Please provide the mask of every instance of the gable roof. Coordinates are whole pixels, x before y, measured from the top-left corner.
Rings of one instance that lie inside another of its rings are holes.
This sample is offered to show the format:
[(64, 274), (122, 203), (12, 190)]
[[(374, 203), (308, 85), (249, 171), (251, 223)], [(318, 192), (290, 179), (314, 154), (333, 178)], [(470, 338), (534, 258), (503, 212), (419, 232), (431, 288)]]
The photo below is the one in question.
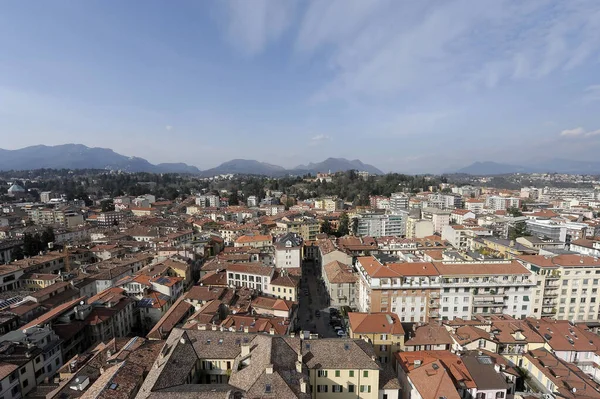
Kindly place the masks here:
[(376, 333), (381, 334), (404, 335), (404, 330), (397, 315), (391, 312), (371, 313), (366, 313), (350, 312), (348, 315), (350, 327), (353, 333), (363, 333), (367, 334)]

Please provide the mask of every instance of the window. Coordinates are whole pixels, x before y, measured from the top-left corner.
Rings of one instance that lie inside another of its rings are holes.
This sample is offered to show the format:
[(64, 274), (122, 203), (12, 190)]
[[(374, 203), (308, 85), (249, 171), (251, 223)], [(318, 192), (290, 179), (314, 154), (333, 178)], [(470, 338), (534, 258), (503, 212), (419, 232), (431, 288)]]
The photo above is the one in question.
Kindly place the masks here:
[(486, 395), (485, 393), (477, 393), (477, 394), (476, 398), (479, 399), (485, 399)]
[(355, 385), (353, 384), (348, 384), (348, 392), (351, 393), (355, 392)]
[(335, 373), (335, 377), (340, 377), (340, 370), (336, 370)]
[(443, 307), (442, 310), (443, 312), (447, 312), (448, 311), (448, 307)]
[(380, 351), (385, 351), (387, 350), (387, 346), (385, 345), (380, 345)]
[(387, 340), (387, 334), (381, 334), (381, 340)]
[(20, 387), (21, 386), (17, 385), (12, 388), (11, 392), (14, 398), (17, 395), (20, 389)]
[(467, 312), (468, 310), (468, 306), (464, 306), (463, 308), (463, 312)]
[(350, 370), (349, 373), (349, 377), (354, 377), (354, 370)]
[(266, 384), (265, 387), (265, 393), (271, 393), (271, 384)]
[(503, 391), (498, 391), (500, 392), (496, 392), (496, 397), (497, 399), (501, 399), (505, 397), (505, 392)]
[(369, 371), (365, 370), (363, 372), (363, 377), (366, 378), (368, 377), (368, 372)]
[(371, 386), (369, 385), (361, 385), (360, 388), (360, 392), (365, 392), (370, 393), (371, 391)]
[(317, 392), (328, 392), (328, 385), (317, 385)]
[(327, 377), (327, 370), (318, 370), (318, 377)]
[(29, 379), (25, 379), (22, 384), (23, 388), (27, 387), (29, 383), (28, 380)]
[(332, 385), (332, 392), (337, 393), (342, 393), (343, 391), (343, 389), (341, 385)]

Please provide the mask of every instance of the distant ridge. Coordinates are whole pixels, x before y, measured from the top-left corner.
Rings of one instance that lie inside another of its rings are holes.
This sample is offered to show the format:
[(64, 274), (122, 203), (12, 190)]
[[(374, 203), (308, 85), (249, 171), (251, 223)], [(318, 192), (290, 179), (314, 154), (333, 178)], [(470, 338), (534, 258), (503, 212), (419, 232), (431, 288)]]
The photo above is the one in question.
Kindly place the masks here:
[(371, 165), (365, 164), (358, 160), (354, 160), (350, 161), (344, 158), (329, 158), (324, 161), (317, 163), (310, 163), (307, 165), (300, 165), (293, 169), (298, 170), (307, 170), (313, 172), (326, 172), (331, 171), (332, 173), (350, 170), (354, 170), (367, 172), (371, 174), (380, 175), (385, 174), (381, 170)]
[(496, 175), (518, 173), (552, 173), (575, 174), (589, 174), (593, 175), (600, 174), (600, 162), (584, 161), (577, 161), (561, 159), (552, 159), (543, 161), (524, 166), (513, 165), (493, 162), (489, 161), (485, 162), (476, 162), (470, 165), (456, 171), (456, 173), (460, 173), (474, 175)]
[(128, 172), (173, 173), (195, 174), (209, 177), (224, 174), (238, 174), (261, 175), (275, 177), (289, 175), (302, 175), (308, 173), (329, 172), (337, 172), (351, 170), (365, 171), (374, 174), (383, 174), (382, 171), (371, 165), (365, 164), (358, 160), (349, 160), (342, 158), (329, 158), (319, 163), (312, 163), (288, 170), (280, 166), (254, 160), (236, 159), (225, 162), (214, 168), (202, 171), (196, 167), (182, 163), (167, 163), (153, 164), (145, 159), (137, 157), (130, 157), (119, 154), (108, 148), (87, 147), (81, 144), (66, 144), (54, 146), (38, 145), (14, 150), (0, 149), (0, 171), (17, 170), (29, 170), (46, 168), (51, 169), (93, 169), (120, 170)]
[(131, 172), (174, 173), (199, 173), (200, 169), (182, 163), (154, 165), (142, 158), (136, 157), (129, 157), (116, 153), (112, 149), (91, 147), (79, 144), (66, 144), (53, 146), (37, 145), (15, 150), (0, 150), (0, 170), (26, 170), (46, 168), (57, 169), (96, 169), (119, 170)]

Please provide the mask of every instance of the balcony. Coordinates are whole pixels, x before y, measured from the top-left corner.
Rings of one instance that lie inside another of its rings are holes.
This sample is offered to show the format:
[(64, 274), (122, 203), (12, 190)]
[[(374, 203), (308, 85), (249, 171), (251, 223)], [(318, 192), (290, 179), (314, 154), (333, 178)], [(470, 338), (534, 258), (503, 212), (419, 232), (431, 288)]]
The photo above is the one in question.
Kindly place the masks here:
[(430, 317), (434, 318), (438, 318), (440, 315), (438, 311), (431, 311), (430, 313)]
[(520, 355), (524, 353), (525, 353), (524, 347), (519, 346), (515, 346), (509, 345), (510, 346), (502, 347), (499, 349), (499, 353), (503, 355)]
[(432, 302), (429, 307), (432, 308), (439, 308), (440, 306), (440, 304), (436, 302)]
[(435, 299), (436, 299), (440, 298), (440, 294), (437, 292), (431, 292), (430, 294), (430, 298)]

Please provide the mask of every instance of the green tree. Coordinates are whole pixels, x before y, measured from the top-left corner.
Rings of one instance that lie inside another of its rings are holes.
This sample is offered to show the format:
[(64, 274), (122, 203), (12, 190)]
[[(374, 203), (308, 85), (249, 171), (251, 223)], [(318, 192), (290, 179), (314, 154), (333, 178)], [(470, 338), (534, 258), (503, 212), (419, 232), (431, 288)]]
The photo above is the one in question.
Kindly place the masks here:
[(112, 199), (109, 199), (101, 201), (101, 211), (103, 212), (114, 211), (115, 209), (115, 207)]
[(511, 207), (506, 210), (508, 215), (515, 217), (523, 216), (523, 213), (516, 207)]
[(18, 245), (11, 253), (11, 262), (14, 261), (23, 259), (24, 257), (23, 249), (19, 246)]
[(41, 244), (42, 242), (44, 248), (48, 248), (48, 243), (56, 241), (55, 240), (55, 235), (52, 227), (48, 226), (44, 231), (41, 236)]
[(325, 219), (321, 224), (321, 233), (324, 233), (330, 235), (332, 232), (332, 228), (330, 223), (328, 219)]
[(527, 230), (527, 227), (525, 222), (518, 222), (511, 226), (509, 226), (509, 229), (508, 236), (510, 240), (515, 240), (519, 237), (528, 236), (529, 234)]
[(342, 212), (340, 216), (340, 218), (337, 232), (339, 237), (340, 236), (344, 236), (349, 234), (349, 218), (346, 212)]

